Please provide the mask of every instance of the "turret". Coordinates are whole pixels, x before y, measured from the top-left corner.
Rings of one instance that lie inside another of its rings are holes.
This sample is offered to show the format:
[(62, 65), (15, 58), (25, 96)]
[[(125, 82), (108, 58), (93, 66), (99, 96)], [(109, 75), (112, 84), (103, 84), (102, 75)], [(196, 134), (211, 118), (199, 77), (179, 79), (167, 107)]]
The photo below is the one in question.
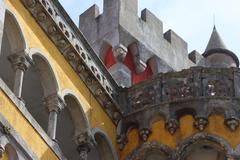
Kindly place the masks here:
[(99, 14), (98, 7), (95, 5), (80, 16), (80, 29), (86, 37), (93, 48), (105, 65), (108, 70), (119, 85), (119, 86), (128, 87), (139, 82), (147, 79), (154, 74), (163, 73), (171, 71), (179, 71), (190, 67), (191, 66), (195, 65), (188, 57), (188, 51), (187, 44), (184, 40), (171, 30), (163, 34), (163, 23), (152, 13), (148, 9), (144, 9), (141, 13), (141, 17), (138, 17), (138, 0), (104, 0), (103, 14)]
[(226, 46), (220, 36), (215, 26), (214, 27), (211, 36), (205, 51), (203, 55), (206, 59), (206, 63), (207, 67), (222, 68), (237, 67), (239, 66), (239, 62), (238, 58), (232, 51), (228, 50)]

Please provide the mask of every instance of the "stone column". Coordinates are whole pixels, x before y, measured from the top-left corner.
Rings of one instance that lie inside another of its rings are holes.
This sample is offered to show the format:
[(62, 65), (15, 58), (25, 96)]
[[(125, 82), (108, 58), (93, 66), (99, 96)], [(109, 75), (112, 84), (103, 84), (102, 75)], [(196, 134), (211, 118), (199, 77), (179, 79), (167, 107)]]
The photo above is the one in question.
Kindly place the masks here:
[(15, 54), (8, 56), (8, 59), (12, 65), (12, 67), (14, 71), (15, 76), (14, 78), (13, 91), (15, 95), (19, 98), (21, 98), (22, 90), (23, 80), (25, 71), (28, 69), (31, 63), (30, 58), (26, 58), (28, 57), (24, 54), (26, 53), (21, 53), (19, 54)]
[(78, 147), (77, 146), (77, 150), (79, 153), (79, 160), (87, 160), (88, 158), (88, 153), (90, 152), (91, 148), (91, 147), (93, 144), (93, 139), (90, 133), (88, 132), (83, 132), (79, 134), (75, 137), (75, 143), (76, 143)]
[(54, 95), (51, 95), (46, 98), (45, 99), (45, 103), (49, 112), (48, 129), (48, 134), (51, 139), (55, 139), (56, 137), (57, 121), (57, 119), (58, 115), (63, 108), (64, 108), (64, 104), (62, 100), (61, 99), (57, 94), (52, 94)]

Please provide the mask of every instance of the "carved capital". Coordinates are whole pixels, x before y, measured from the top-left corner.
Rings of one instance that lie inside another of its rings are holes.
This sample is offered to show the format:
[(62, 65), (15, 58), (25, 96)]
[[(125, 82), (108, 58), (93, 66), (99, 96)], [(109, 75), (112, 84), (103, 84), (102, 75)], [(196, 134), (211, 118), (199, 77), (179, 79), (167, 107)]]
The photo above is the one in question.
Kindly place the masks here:
[(76, 135), (74, 139), (76, 144), (79, 146), (88, 146), (90, 150), (91, 147), (94, 143), (93, 138), (90, 132), (88, 131), (84, 131), (86, 132), (82, 132)]
[(36, 0), (27, 0), (26, 2), (27, 6), (31, 7), (29, 8), (34, 8), (36, 5)]
[(239, 126), (239, 119), (235, 118), (236, 117), (233, 117), (226, 119), (224, 123), (225, 123), (225, 124), (232, 132), (236, 131), (236, 130)]
[(117, 135), (117, 142), (120, 150), (123, 150), (125, 146), (128, 142), (128, 139), (126, 135), (124, 134), (120, 134), (122, 135)]
[(59, 113), (64, 107), (65, 105), (62, 99), (56, 94), (53, 94), (49, 96), (44, 99), (44, 104), (46, 105), (49, 112), (55, 112)]
[(120, 44), (118, 45), (113, 48), (113, 52), (114, 56), (115, 57), (117, 61), (122, 62), (123, 62), (127, 54), (128, 50), (124, 45)]
[(91, 149), (91, 148), (93, 145), (93, 139), (90, 133), (91, 132), (85, 131), (87, 132), (83, 132), (79, 134), (75, 137), (75, 142), (78, 146), (77, 149), (79, 153), (80, 159), (81, 160), (87, 160), (88, 151), (89, 153)]
[(25, 54), (24, 56), (24, 53), (19, 53), (15, 54), (8, 56), (8, 60), (9, 60), (11, 64), (13, 69), (15, 70), (19, 69), (25, 72), (30, 66), (32, 63), (32, 62), (29, 57), (28, 58)]
[(139, 135), (144, 142), (146, 142), (148, 138), (151, 133), (150, 129), (144, 128), (145, 129), (141, 129), (139, 132)]
[(203, 131), (206, 127), (208, 124), (208, 119), (207, 119), (203, 117), (195, 117), (195, 120), (194, 125), (199, 131)]
[(173, 135), (179, 127), (179, 122), (175, 119), (171, 119), (167, 121), (165, 125), (166, 129), (170, 132), (169, 133)]

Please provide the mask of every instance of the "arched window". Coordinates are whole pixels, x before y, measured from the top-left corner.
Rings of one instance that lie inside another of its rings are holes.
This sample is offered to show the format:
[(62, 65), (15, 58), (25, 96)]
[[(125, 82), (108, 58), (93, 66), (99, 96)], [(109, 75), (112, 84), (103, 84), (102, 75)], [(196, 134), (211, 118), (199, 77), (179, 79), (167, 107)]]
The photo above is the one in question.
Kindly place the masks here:
[(99, 129), (94, 129), (93, 128), (92, 133), (94, 137), (95, 143), (96, 141), (95, 147), (92, 148), (90, 154), (89, 152), (88, 160), (117, 160), (117, 156), (112, 144), (110, 140), (104, 132)]
[(127, 160), (170, 160), (172, 155), (172, 150), (170, 148), (155, 141), (151, 141), (153, 142), (146, 142), (139, 147), (131, 153)]
[(2, 42), (0, 56), (0, 76), (10, 89), (13, 89), (14, 81), (14, 73), (11, 64), (8, 59), (9, 56), (15, 54), (20, 53), (25, 51), (26, 47), (25, 41), (21, 30), (17, 21), (13, 14), (8, 11), (6, 11), (4, 23), (4, 27), (3, 32)]
[(157, 151), (152, 151), (148, 153), (147, 153), (144, 159), (142, 160), (168, 160), (168, 158), (163, 152)]
[(78, 147), (75, 141), (75, 139), (80, 133), (85, 132), (89, 129), (89, 125), (85, 114), (83, 110), (81, 105), (76, 97), (71, 94), (67, 94), (64, 98), (64, 99), (66, 106), (61, 112), (58, 118), (57, 133), (57, 138), (56, 138), (63, 153), (66, 158), (70, 160), (78, 160), (79, 158), (79, 154), (77, 150)]
[(222, 148), (219, 144), (205, 140), (204, 140), (197, 142), (193, 144), (187, 148), (186, 153), (184, 157), (184, 160), (219, 160), (226, 160), (226, 152), (223, 147)]
[(26, 106), (28, 110), (41, 126), (47, 133), (49, 114), (47, 106), (48, 107), (45, 103), (44, 104), (46, 98), (53, 95), (57, 95), (58, 91), (58, 86), (56, 78), (50, 64), (45, 57), (38, 53), (35, 53), (32, 57), (33, 63), (25, 74), (24, 77), (22, 98), (25, 102)]

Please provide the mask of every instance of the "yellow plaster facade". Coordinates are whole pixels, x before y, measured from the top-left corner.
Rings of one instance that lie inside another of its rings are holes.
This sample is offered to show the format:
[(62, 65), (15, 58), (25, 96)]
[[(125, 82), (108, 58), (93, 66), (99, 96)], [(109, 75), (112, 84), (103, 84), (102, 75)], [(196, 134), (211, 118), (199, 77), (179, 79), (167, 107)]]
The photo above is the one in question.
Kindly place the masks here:
[[(15, 15), (21, 28), (27, 44), (28, 49), (37, 48), (42, 51), (44, 57), (46, 57), (53, 67), (54, 72), (56, 73), (56, 77), (59, 83), (59, 92), (60, 94), (65, 91), (68, 90), (75, 94), (80, 100), (82, 107), (88, 118), (91, 128), (99, 128), (103, 130), (111, 139), (117, 150), (115, 137), (116, 133), (116, 128), (115, 126), (95, 98), (91, 93), (84, 83), (78, 76), (71, 67), (61, 54), (57, 48), (39, 26), (29, 12), (25, 9), (20, 0), (6, 0), (7, 8), (9, 11)], [(0, 94), (0, 111), (7, 119), (13, 127), (20, 135), (31, 148), (38, 158), (44, 160), (51, 160), (58, 159), (54, 153), (35, 130), (31, 125), (18, 110), (4, 92), (1, 89)], [(6, 154), (4, 154), (3, 159), (8, 159)]]
[(41, 159), (57, 159), (56, 155), (53, 152), (36, 131), (21, 113), (2, 90), (0, 92), (0, 103), (1, 113), (6, 119), (14, 129), (23, 139), (30, 147), (40, 160)]
[[(164, 120), (160, 120), (153, 123), (152, 128), (152, 133), (149, 138), (148, 141), (156, 141), (162, 144), (164, 144), (168, 146), (173, 149), (176, 149), (176, 146), (185, 139), (186, 139), (199, 132), (196, 128), (194, 128), (194, 119), (191, 115), (187, 115), (180, 118), (180, 127), (173, 136), (165, 129), (165, 122)], [(221, 116), (217, 115), (213, 115), (209, 117), (209, 123), (204, 132), (219, 136), (223, 138), (234, 148), (240, 143), (240, 138), (238, 135), (240, 134), (240, 130), (238, 127), (238, 130), (234, 132), (231, 132), (227, 127), (223, 125), (224, 123), (224, 118)], [(137, 129), (134, 129), (129, 132), (128, 137), (129, 141), (122, 152), (121, 153), (121, 160), (125, 160), (126, 157), (135, 149), (143, 143), (143, 141), (139, 138)]]
[[(88, 118), (91, 128), (100, 128), (110, 137), (117, 151), (118, 149), (115, 136), (116, 134), (116, 127), (97, 101), (93, 94), (89, 90), (62, 55), (58, 49), (44, 32), (31, 15), (25, 8), (19, 0), (5, 0), (8, 10), (15, 15), (21, 28), (27, 44), (28, 49), (35, 48), (39, 49), (43, 55), (50, 62), (52, 66), (59, 84), (59, 94), (62, 95), (65, 91), (69, 91), (79, 98), (82, 107)], [(6, 93), (2, 90), (0, 90), (0, 112), (6, 119), (14, 129), (18, 133), (37, 156), (38, 159), (47, 160), (53, 160), (58, 159), (57, 155), (51, 149), (41, 136), (33, 127), (13, 103)], [(152, 128), (152, 133), (148, 139), (148, 141), (155, 141), (168, 146), (174, 150), (178, 144), (189, 137), (199, 132), (193, 125), (194, 119), (191, 115), (185, 115), (180, 120), (180, 127), (174, 135), (171, 135), (165, 128), (165, 120), (159, 120), (153, 123)], [(204, 132), (217, 135), (223, 138), (234, 148), (240, 143), (240, 129), (232, 133), (224, 124), (224, 118), (218, 115), (211, 115), (209, 118), (209, 123)], [(139, 133), (137, 129), (132, 129), (128, 134), (128, 142), (123, 151), (119, 151), (120, 157), (121, 160), (125, 160), (128, 155), (144, 142), (139, 137)], [(2, 159), (7, 160), (9, 156), (7, 152), (4, 152)]]

